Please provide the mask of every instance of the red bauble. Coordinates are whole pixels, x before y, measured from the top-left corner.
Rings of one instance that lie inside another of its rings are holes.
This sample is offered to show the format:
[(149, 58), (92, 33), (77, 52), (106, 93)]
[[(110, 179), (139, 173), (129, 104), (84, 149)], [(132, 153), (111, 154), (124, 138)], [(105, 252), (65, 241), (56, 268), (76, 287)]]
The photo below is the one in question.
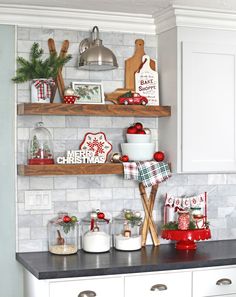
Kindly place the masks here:
[(137, 128), (135, 126), (131, 126), (127, 128), (127, 134), (136, 134), (137, 132)]
[(154, 157), (155, 161), (160, 162), (164, 160), (165, 158), (165, 156), (163, 152), (159, 151), (155, 153), (154, 152)]
[(145, 134), (147, 133), (143, 130), (138, 130), (137, 134)]
[(63, 221), (63, 222), (67, 223), (71, 221), (71, 218), (68, 216), (64, 216)]
[(105, 218), (105, 214), (102, 212), (98, 212), (97, 214), (97, 218), (100, 219), (104, 219)]
[(129, 157), (126, 155), (124, 155), (119, 159), (123, 162), (128, 162), (129, 161)]
[(142, 123), (138, 122), (134, 124), (134, 128), (135, 126), (137, 130), (143, 130), (143, 126)]

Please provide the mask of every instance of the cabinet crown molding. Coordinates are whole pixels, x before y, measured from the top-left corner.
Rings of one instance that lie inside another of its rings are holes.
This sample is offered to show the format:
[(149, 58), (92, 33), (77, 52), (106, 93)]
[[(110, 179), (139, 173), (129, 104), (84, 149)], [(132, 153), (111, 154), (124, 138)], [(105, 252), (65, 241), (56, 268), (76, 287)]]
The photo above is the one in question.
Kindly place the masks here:
[(96, 24), (102, 31), (109, 32), (118, 32), (144, 34), (149, 34), (153, 35), (161, 33), (176, 27), (182, 27), (186, 26), (190, 27), (229, 30), (236, 30), (236, 10), (226, 10), (207, 8), (188, 6), (173, 5), (153, 15), (145, 14), (123, 13), (102, 11), (73, 9), (67, 8), (26, 5), (0, 4), (0, 24), (34, 27), (55, 28), (62, 28), (77, 30), (84, 30), (88, 31), (92, 24)]
[(226, 30), (236, 30), (236, 10), (226, 10), (207, 8), (188, 6), (174, 5), (152, 16), (155, 19), (156, 31), (157, 34), (167, 31), (176, 27), (189, 27), (202, 28)]
[(150, 34), (155, 35), (155, 26), (153, 16), (146, 14), (120, 13), (116, 12), (97, 11), (73, 9), (65, 8), (22, 5), (0, 4), (0, 24), (34, 27), (57, 28), (80, 30), (84, 30), (88, 31), (91, 28), (91, 24), (97, 25), (101, 31), (116, 32)]

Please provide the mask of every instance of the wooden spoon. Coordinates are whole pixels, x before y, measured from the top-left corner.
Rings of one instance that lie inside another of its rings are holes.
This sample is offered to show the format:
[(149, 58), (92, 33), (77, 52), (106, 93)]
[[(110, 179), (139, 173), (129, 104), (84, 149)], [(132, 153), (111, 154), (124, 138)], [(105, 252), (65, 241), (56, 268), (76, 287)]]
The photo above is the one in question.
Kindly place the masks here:
[(58, 237), (57, 238), (57, 244), (60, 245), (64, 245), (65, 241), (63, 237), (62, 238), (61, 234), (59, 230), (57, 230)]

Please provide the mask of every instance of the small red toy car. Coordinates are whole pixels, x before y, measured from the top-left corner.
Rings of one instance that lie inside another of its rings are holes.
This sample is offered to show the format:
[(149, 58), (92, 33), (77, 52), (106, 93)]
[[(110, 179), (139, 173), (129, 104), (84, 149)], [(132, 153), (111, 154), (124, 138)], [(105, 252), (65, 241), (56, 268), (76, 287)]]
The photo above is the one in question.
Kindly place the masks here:
[(131, 93), (131, 95), (130, 93), (128, 97), (127, 94), (123, 94), (125, 95), (119, 97), (118, 100), (119, 104), (123, 104), (127, 105), (129, 104), (133, 104), (140, 105), (138, 104), (145, 105), (148, 103), (148, 99), (146, 97), (142, 96), (138, 93)]

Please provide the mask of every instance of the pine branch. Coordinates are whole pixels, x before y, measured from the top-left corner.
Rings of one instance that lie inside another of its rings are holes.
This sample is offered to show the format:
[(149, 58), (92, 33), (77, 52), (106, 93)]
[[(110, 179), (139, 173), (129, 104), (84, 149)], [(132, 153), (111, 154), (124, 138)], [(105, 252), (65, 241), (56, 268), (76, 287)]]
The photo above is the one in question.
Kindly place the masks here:
[(30, 52), (30, 57), (29, 61), (28, 61), (22, 57), (18, 57), (17, 60), (18, 68), (16, 72), (16, 76), (12, 80), (16, 83), (21, 83), (29, 80), (43, 78), (47, 79), (51, 78), (55, 79), (59, 71), (72, 57), (71, 55), (67, 55), (64, 57), (57, 56), (56, 52), (52, 54), (47, 58), (42, 61), (43, 50), (44, 49), (40, 48), (38, 43), (33, 43)]

